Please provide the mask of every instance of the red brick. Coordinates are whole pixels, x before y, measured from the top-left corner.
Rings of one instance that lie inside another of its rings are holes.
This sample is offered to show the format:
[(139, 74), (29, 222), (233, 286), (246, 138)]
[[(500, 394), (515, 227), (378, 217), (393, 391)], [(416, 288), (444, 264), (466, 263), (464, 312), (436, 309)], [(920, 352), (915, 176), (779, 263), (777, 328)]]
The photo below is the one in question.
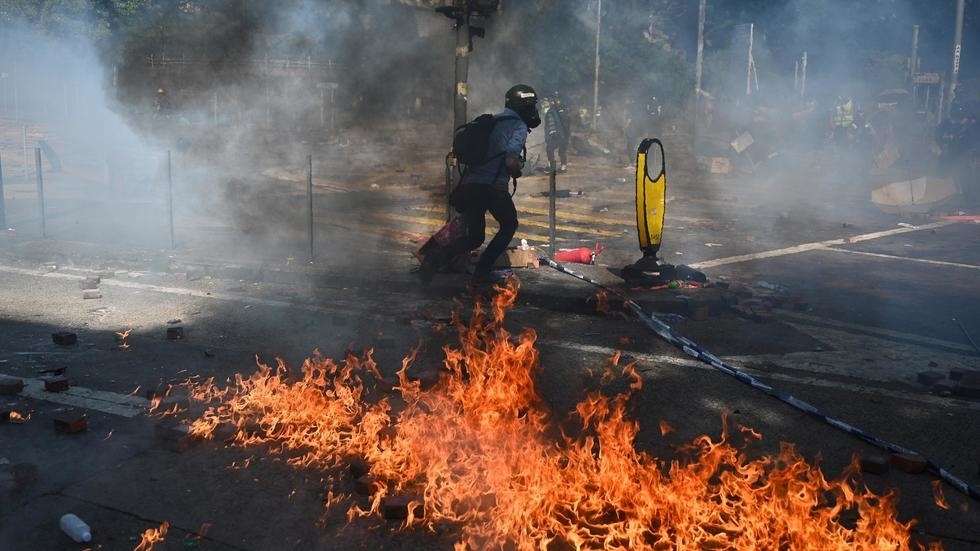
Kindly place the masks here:
[(407, 519), (410, 507), (415, 518), (420, 518), (424, 516), (423, 497), (416, 495), (405, 495), (401, 496), (392, 496), (383, 498), (381, 507), (383, 518), (390, 520), (400, 520)]
[(924, 472), (927, 467), (927, 462), (925, 458), (916, 454), (906, 454), (893, 454), (891, 457), (891, 465), (903, 472), (913, 474)]
[(59, 416), (54, 418), (53, 422), (56, 431), (68, 434), (73, 434), (86, 431), (87, 429), (87, 417), (83, 414), (77, 414), (73, 413)]
[(971, 398), (980, 398), (980, 372), (974, 371), (964, 371), (961, 376), (954, 391), (956, 395)]
[(355, 480), (369, 473), (370, 469), (370, 466), (368, 462), (362, 458), (356, 457), (350, 459), (348, 463), (351, 475)]
[(4, 376), (0, 376), (0, 395), (11, 395), (18, 394), (23, 390), (24, 386), (23, 380), (18, 378)]
[(942, 372), (938, 371), (925, 371), (917, 373), (917, 382), (926, 386), (931, 386), (945, 379), (946, 375)]
[(84, 279), (79, 281), (79, 288), (82, 290), (89, 290), (98, 289), (100, 282), (101, 277), (87, 277)]
[(55, 376), (44, 378), (44, 385), (45, 391), (52, 392), (64, 392), (70, 389), (70, 385), (67, 377), (61, 376)]
[(361, 495), (371, 496), (384, 487), (384, 484), (378, 480), (373, 475), (367, 474), (356, 479), (354, 485), (355, 492)]
[(181, 424), (171, 420), (156, 424), (155, 431), (156, 435), (163, 448), (175, 452), (183, 452), (200, 442), (200, 439), (190, 434), (188, 425)]
[(52, 333), (52, 340), (55, 344), (65, 346), (73, 345), (77, 343), (77, 336), (75, 333), (64, 331)]
[(859, 461), (860, 472), (874, 474), (883, 474), (887, 472), (889, 467), (889, 458), (881, 455), (870, 455), (866, 456), (862, 456)]

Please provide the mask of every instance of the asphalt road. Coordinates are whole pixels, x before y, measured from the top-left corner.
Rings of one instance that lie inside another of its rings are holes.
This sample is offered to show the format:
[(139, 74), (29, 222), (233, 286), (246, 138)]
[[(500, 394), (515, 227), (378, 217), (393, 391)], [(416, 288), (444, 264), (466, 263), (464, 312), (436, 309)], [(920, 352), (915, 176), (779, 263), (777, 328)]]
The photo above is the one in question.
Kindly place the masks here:
[[(97, 198), (70, 190), (50, 201), (45, 240), (28, 198), (8, 203), (16, 229), (0, 241), (0, 372), (29, 382), (21, 394), (0, 396), (0, 405), (30, 417), (25, 423), (0, 423), (0, 550), (84, 549), (57, 531), (57, 518), (73, 511), (93, 525), (93, 549), (133, 549), (143, 531), (169, 521), (171, 533), (157, 549), (403, 549), (452, 549), (459, 527), (399, 531), (397, 522), (368, 517), (347, 525), (344, 505), (325, 509), (326, 473), (289, 467), (260, 448), (242, 449), (209, 442), (174, 452), (148, 409), (147, 392), (197, 375), (222, 381), (278, 358), (294, 368), (316, 350), (333, 359), (371, 348), (382, 374), (391, 378), (411, 349), (420, 349), (412, 372), (438, 372), (450, 334), (438, 331), (457, 303), (469, 305), (462, 274), (440, 274), (427, 290), (417, 284), (411, 250), (441, 223), (439, 165), (406, 166), (359, 180), (356, 170), (315, 186), (314, 263), (310, 264), (303, 172), (245, 176), (227, 189), (240, 200), (231, 211), (189, 195), (190, 181), (180, 183), (175, 215), (177, 247), (171, 251), (164, 196)], [(746, 176), (709, 186), (688, 170), (671, 174), (663, 256), (670, 262), (692, 264), (729, 288), (628, 292), (674, 328), (746, 373), (885, 440), (919, 451), (974, 488), (980, 485), (980, 459), (976, 444), (980, 402), (950, 386), (924, 385), (920, 374), (934, 372), (949, 384), (951, 372), (980, 372), (980, 355), (965, 336), (980, 337), (980, 225), (878, 214), (866, 205), (854, 205), (855, 191), (819, 189), (820, 205), (803, 206)], [(515, 271), (523, 285), (506, 325), (535, 328), (540, 355), (539, 388), (556, 417), (562, 420), (590, 391), (623, 392), (623, 382), (604, 382), (594, 375), (618, 352), (635, 363), (646, 384), (630, 401), (630, 413), (640, 424), (636, 447), (664, 457), (701, 434), (720, 436), (723, 415), (764, 435), (745, 452), (753, 457), (775, 454), (788, 441), (831, 476), (841, 473), (855, 454), (880, 455), (884, 452), (750, 387), (668, 345), (612, 303), (612, 312), (596, 312), (595, 288), (548, 268)], [(610, 286), (623, 287), (614, 272), (636, 257), (631, 171), (584, 159), (559, 178), (558, 221), (559, 247), (605, 246), (597, 265), (577, 267)], [(979, 503), (942, 483), (949, 510), (936, 506), (931, 474), (905, 474), (892, 467), (886, 474), (864, 474), (860, 480), (876, 492), (897, 491), (899, 519), (918, 519), (912, 530), (918, 542), (941, 541), (946, 550), (980, 547)], [(515, 200), (522, 211), (520, 235), (541, 249), (547, 242), (547, 177), (524, 178)], [(794, 298), (759, 321), (734, 314), (735, 291)], [(64, 368), (73, 388), (61, 394), (40, 390), (44, 370)], [(76, 435), (55, 432), (55, 416), (85, 413), (88, 429)], [(79, 280), (101, 274), (100, 299), (83, 299)], [(707, 296), (711, 315), (696, 320), (685, 305)], [(50, 335), (60, 330), (77, 333), (77, 345), (56, 346)], [(675, 429), (666, 443), (656, 428), (663, 420)], [(167, 329), (181, 326), (183, 340), (167, 340)], [(206, 537), (187, 543), (207, 523)], [(228, 468), (251, 457), (248, 468)]]

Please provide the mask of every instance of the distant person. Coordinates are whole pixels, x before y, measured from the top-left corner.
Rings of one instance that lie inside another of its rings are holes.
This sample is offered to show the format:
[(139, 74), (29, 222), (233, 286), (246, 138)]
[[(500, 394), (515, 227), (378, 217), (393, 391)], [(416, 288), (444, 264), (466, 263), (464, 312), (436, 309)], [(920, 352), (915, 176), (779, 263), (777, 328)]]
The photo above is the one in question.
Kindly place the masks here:
[(499, 225), (499, 229), (479, 258), (470, 283), (476, 287), (492, 282), (492, 269), (497, 259), (508, 247), (518, 227), (517, 213), (508, 184), (512, 178), (516, 183), (523, 171), (526, 140), (530, 131), (541, 123), (537, 108), (538, 97), (534, 89), (527, 85), (519, 84), (510, 88), (505, 95), (505, 109), (494, 116), (497, 121), (489, 137), (488, 160), (478, 165), (468, 167), (450, 200), (454, 208), (462, 214), (466, 225), (466, 231), (463, 237), (444, 246), (433, 243), (425, 253), (418, 273), (424, 286), (430, 283), (435, 272), (460, 255), (476, 249), (484, 243), (486, 229), (486, 213), (490, 212)]
[(567, 151), (571, 136), (571, 121), (568, 110), (562, 101), (560, 93), (555, 91), (550, 101), (550, 106), (545, 115), (545, 130), (546, 150), (550, 168), (555, 166), (555, 151), (557, 150), (560, 163), (558, 171), (564, 173), (567, 169)]
[(156, 92), (153, 105), (154, 117), (166, 117), (170, 115), (172, 111), (172, 102), (165, 88), (163, 87), (159, 87)]
[(646, 138), (660, 138), (662, 130), (663, 106), (656, 96), (651, 96), (647, 102), (645, 107), (646, 115)]
[(853, 99), (849, 96), (838, 96), (834, 106), (831, 121), (831, 127), (834, 144), (838, 147), (844, 147), (853, 129), (855, 122), (855, 108)]

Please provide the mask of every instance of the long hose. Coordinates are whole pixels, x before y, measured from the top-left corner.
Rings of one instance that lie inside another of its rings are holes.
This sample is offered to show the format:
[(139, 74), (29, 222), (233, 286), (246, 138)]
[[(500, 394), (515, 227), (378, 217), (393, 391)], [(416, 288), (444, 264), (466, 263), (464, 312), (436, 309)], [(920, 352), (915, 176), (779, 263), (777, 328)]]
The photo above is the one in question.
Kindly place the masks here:
[(624, 298), (629, 309), (657, 335), (695, 359), (699, 360), (732, 377), (828, 424), (842, 430), (891, 453), (915, 455), (923, 458), (926, 462), (928, 470), (961, 492), (974, 499), (980, 500), (980, 491), (920, 453), (905, 447), (889, 442), (863, 430), (822, 412), (814, 406), (787, 393), (774, 388), (728, 364), (689, 339), (683, 336), (652, 314), (647, 312), (637, 303), (622, 294), (583, 274), (578, 273), (547, 257), (541, 257), (540, 261), (561, 272), (593, 285), (606, 291)]

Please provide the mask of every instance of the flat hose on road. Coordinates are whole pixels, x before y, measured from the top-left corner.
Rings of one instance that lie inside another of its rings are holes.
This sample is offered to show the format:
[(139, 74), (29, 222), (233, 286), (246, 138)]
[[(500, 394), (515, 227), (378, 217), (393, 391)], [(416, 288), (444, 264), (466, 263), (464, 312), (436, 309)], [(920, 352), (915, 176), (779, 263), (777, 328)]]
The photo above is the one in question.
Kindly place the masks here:
[(908, 448), (882, 439), (870, 433), (824, 413), (812, 405), (792, 395), (777, 389), (735, 368), (676, 331), (652, 314), (645, 311), (639, 304), (615, 290), (583, 274), (578, 273), (547, 257), (541, 257), (540, 261), (558, 271), (576, 278), (623, 298), (629, 309), (655, 333), (669, 343), (680, 349), (690, 356), (711, 366), (718, 370), (830, 425), (842, 430), (891, 453), (908, 454), (921, 457), (926, 461), (928, 470), (961, 492), (976, 500), (980, 500), (980, 491), (922, 454)]

